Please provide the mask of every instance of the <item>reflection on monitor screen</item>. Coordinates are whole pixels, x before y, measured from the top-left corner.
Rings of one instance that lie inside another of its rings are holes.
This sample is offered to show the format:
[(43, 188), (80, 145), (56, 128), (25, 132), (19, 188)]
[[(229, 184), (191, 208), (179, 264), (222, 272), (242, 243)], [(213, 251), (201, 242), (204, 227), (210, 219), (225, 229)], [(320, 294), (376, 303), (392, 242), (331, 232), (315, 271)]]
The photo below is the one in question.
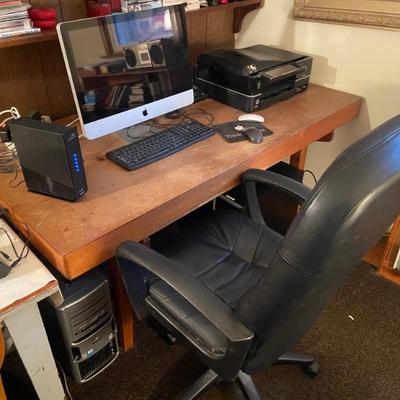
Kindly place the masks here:
[(169, 10), (155, 9), (153, 14), (147, 18), (134, 18), (136, 14), (118, 14), (112, 17), (113, 18), (116, 40), (119, 46), (132, 45), (162, 38), (173, 38), (173, 30)]
[(57, 27), (75, 99), (87, 138), (94, 138), (132, 125), (187, 105), (193, 101), (191, 68), (188, 60), (185, 15), (183, 6), (168, 7), (62, 23)]

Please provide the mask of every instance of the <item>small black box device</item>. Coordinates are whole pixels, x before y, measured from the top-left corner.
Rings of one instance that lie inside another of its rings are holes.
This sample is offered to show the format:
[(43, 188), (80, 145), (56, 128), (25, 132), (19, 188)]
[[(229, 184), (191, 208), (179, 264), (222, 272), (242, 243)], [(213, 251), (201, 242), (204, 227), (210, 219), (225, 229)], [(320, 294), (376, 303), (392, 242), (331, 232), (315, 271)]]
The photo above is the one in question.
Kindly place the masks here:
[(12, 139), (15, 144), (20, 163), (28, 190), (72, 201), (81, 197), (87, 190), (87, 184), (78, 136), (76, 128), (47, 123), (27, 118), (20, 118), (9, 123)]
[(312, 57), (273, 47), (261, 45), (256, 45), (241, 49), (218, 49), (199, 55), (197, 63), (197, 75), (194, 83), (206, 93), (209, 97), (246, 112), (252, 112), (266, 107), (280, 100), (286, 99), (302, 91), (306, 90), (309, 85), (312, 65)]

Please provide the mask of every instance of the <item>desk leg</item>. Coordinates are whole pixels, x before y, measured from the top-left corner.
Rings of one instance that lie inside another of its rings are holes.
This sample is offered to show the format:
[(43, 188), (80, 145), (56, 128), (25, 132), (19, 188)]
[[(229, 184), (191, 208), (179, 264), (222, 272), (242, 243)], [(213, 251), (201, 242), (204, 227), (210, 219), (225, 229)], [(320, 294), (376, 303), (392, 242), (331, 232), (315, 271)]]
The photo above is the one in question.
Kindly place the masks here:
[[(5, 354), (5, 345), (3, 336), (2, 331), (1, 324), (0, 326), (0, 372), (4, 360)], [(0, 400), (6, 400), (6, 396), (2, 382), (1, 375), (0, 376)]]
[(306, 159), (307, 153), (307, 147), (305, 147), (305, 148), (296, 153), (292, 154), (290, 158), (290, 165), (291, 165), (301, 170), (304, 170), (305, 166)]
[(118, 335), (119, 343), (123, 350), (126, 351), (134, 347), (134, 317), (133, 312), (121, 275), (119, 268), (115, 260), (111, 260), (110, 270), (113, 295), (116, 311), (116, 318), (118, 329)]
[(40, 400), (62, 400), (66, 399), (53, 357), (37, 304), (34, 303), (15, 313), (5, 318), (4, 321), (7, 327), (35, 389)]

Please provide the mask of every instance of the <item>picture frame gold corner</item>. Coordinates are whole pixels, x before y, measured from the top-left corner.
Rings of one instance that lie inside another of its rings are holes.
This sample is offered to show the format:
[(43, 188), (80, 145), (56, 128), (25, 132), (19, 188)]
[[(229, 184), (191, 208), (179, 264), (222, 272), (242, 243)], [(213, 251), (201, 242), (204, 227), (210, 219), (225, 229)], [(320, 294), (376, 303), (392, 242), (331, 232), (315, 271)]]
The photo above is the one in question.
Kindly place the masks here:
[(375, 27), (386, 29), (400, 29), (400, 1), (388, 0), (373, 1), (363, 0), (327, 0), (323, 2), (320, 0), (293, 0), (293, 10), (292, 14), (295, 19), (302, 19), (314, 21)]

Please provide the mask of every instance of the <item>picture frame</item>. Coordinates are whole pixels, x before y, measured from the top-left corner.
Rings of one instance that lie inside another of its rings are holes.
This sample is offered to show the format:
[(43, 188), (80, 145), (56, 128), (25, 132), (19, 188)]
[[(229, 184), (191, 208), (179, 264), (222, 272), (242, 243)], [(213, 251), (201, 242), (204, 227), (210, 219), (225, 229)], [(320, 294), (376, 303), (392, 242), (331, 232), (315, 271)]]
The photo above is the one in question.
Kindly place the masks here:
[(322, 22), (326, 22), (344, 24), (359, 25), (389, 29), (400, 29), (400, 0), (306, 0), (294, 0), (293, 13), (294, 18), (298, 19), (315, 20)]

